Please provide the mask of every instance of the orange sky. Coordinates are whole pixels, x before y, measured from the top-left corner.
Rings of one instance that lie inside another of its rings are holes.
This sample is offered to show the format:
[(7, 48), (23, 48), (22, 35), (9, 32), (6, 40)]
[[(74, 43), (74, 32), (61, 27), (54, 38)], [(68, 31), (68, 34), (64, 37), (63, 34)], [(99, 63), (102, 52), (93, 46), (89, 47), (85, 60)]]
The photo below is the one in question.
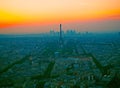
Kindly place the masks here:
[[(106, 27), (110, 25), (109, 24), (107, 20), (111, 20), (113, 23), (113, 30), (114, 28), (114, 23), (118, 22), (116, 26), (115, 27), (117, 26), (117, 29), (119, 29), (120, 11), (120, 0), (0, 0), (0, 33), (20, 33), (28, 32), (26, 33), (33, 32), (42, 32), (50, 30), (50, 27), (54, 26), (56, 24), (62, 23), (66, 25), (71, 24), (70, 27), (75, 25), (74, 24), (76, 23), (77, 25), (82, 24), (86, 25), (86, 20), (87, 22), (89, 21), (90, 23), (97, 20), (98, 24), (97, 25), (99, 24), (98, 20), (103, 20), (107, 22)], [(34, 29), (30, 29), (30, 26), (35, 27), (33, 26), (38, 27), (37, 30), (34, 31)], [(91, 30), (92, 28), (96, 25), (92, 25)], [(105, 29), (104, 26), (103, 29)], [(38, 29), (39, 27), (39, 31)], [(21, 28), (23, 29), (20, 29)]]

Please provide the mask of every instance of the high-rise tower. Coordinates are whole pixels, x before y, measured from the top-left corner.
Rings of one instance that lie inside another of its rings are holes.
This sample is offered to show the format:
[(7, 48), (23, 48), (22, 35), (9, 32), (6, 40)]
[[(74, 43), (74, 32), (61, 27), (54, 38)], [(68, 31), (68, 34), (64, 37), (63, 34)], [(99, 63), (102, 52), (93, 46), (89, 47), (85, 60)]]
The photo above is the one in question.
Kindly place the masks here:
[(60, 41), (62, 38), (62, 25), (60, 23)]
[(63, 45), (63, 41), (62, 32), (62, 25), (60, 23), (60, 40), (59, 38), (60, 45)]

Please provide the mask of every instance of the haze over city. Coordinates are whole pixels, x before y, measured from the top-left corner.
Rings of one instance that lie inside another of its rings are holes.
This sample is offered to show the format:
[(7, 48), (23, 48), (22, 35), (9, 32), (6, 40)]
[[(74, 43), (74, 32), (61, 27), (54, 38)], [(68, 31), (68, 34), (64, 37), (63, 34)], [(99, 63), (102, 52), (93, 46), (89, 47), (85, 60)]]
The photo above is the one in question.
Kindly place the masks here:
[(51, 30), (59, 31), (59, 27), (58, 26), (60, 23), (64, 25), (63, 28), (65, 30), (72, 29), (76, 29), (74, 30), (82, 32), (86, 31), (97, 32), (111, 31), (109, 32), (115, 31), (119, 31), (120, 29), (120, 0), (75, 0), (0, 0), (0, 34), (4, 34), (25, 33), (36, 33), (47, 32)]
[(0, 88), (120, 88), (120, 0), (0, 0)]

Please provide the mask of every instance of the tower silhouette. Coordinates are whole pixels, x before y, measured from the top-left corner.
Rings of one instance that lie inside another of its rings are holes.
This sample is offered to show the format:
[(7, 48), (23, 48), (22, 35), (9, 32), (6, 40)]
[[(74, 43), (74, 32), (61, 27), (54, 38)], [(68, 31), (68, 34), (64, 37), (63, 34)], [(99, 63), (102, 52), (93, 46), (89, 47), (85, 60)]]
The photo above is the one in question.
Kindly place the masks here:
[(59, 37), (60, 46), (64, 45), (63, 44), (63, 40), (62, 31), (62, 25), (60, 23), (60, 39)]

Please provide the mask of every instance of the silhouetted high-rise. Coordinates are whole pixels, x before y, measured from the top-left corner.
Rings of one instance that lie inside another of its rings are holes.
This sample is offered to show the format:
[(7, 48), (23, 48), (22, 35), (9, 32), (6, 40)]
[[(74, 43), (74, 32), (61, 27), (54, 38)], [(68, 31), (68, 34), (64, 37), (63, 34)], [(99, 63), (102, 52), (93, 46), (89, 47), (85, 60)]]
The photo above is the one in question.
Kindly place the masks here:
[(62, 25), (60, 23), (60, 41), (62, 38)]
[(63, 44), (63, 40), (62, 33), (62, 25), (60, 23), (60, 37), (59, 41), (61, 45)]

